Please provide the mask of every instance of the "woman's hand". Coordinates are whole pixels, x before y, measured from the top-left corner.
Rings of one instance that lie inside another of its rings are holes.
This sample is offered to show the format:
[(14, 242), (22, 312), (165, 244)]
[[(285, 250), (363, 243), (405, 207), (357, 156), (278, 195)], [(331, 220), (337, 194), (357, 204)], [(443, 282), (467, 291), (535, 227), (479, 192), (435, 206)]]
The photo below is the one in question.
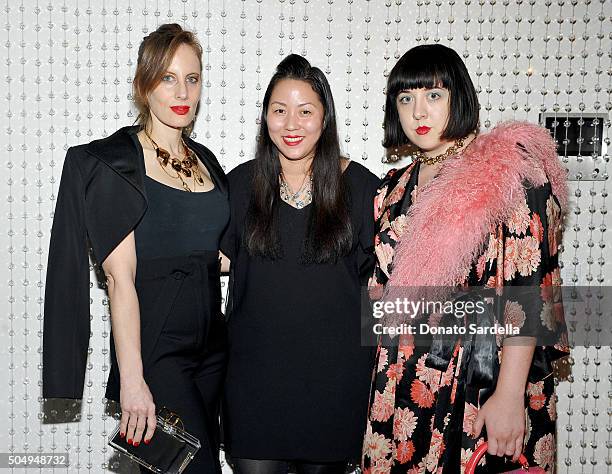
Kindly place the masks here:
[(488, 448), (487, 452), (492, 455), (503, 456), (512, 456), (513, 461), (517, 460), (522, 451), (525, 433), (525, 407), (524, 403), (526, 383), (535, 348), (535, 338), (529, 337), (516, 336), (505, 339), (502, 351), (500, 372), (495, 391), (491, 397), (482, 405), (473, 424), (471, 435), (475, 438), (479, 436), (483, 426), (486, 425)]
[(496, 390), (480, 409), (472, 426), (472, 436), (477, 439), (484, 424), (486, 427), (488, 448), (487, 452), (492, 455), (503, 456), (512, 456), (512, 461), (516, 462), (522, 451), (525, 432), (525, 413), (524, 398), (522, 393), (506, 393)]
[(155, 405), (150, 391), (144, 379), (140, 378), (139, 379), (121, 382), (121, 398), (120, 403), (122, 412), (120, 426), (120, 436), (127, 436), (127, 442), (137, 447), (143, 439), (143, 435), (146, 426), (146, 433), (144, 437), (144, 443), (148, 444), (154, 432), (156, 425)]

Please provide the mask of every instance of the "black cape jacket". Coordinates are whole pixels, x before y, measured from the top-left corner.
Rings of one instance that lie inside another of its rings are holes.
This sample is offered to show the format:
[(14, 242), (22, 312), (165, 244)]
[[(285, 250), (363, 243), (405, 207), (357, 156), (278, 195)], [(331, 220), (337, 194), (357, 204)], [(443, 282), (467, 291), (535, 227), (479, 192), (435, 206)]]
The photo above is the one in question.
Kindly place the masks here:
[[(90, 247), (95, 261), (101, 265), (114, 248), (134, 229), (146, 212), (147, 200), (144, 188), (145, 169), (142, 149), (136, 136), (140, 126), (123, 127), (109, 137), (70, 148), (65, 158), (51, 232), (45, 291), (43, 351), (43, 398), (82, 398), (90, 334), (90, 281), (89, 252)], [(224, 173), (213, 153), (202, 145), (186, 138), (187, 145), (195, 151), (221, 192), (227, 195), (227, 181)]]

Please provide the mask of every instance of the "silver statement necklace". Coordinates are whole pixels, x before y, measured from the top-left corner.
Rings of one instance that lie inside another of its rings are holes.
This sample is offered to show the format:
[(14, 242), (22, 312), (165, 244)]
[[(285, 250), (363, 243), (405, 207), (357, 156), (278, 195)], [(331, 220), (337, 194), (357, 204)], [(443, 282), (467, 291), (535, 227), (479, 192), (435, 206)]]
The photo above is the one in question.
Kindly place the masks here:
[(312, 202), (312, 177), (309, 173), (304, 176), (304, 179), (299, 189), (295, 192), (292, 191), (287, 183), (283, 173), (281, 172), (279, 177), (280, 187), (280, 195), (281, 199), (290, 205), (298, 209), (302, 209), (303, 208)]

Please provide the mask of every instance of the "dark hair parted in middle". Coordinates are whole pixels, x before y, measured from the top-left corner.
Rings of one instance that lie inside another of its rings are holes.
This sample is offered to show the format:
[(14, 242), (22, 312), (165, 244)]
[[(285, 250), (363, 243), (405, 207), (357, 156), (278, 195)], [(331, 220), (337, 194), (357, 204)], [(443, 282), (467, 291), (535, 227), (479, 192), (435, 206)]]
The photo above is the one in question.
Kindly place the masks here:
[(387, 81), (384, 123), (384, 137), (383, 144), (384, 148), (397, 147), (410, 143), (402, 129), (399, 118), (396, 100), (399, 93), (405, 90), (423, 88), (443, 87), (449, 90), (450, 98), (448, 122), (441, 138), (447, 140), (455, 140), (466, 136), (477, 129), (479, 117), (479, 106), (477, 94), (466, 67), (459, 55), (452, 49), (439, 44), (429, 44), (413, 47), (403, 55), (392, 69)]
[(280, 202), (280, 187), (279, 178), (281, 167), (277, 149), (268, 132), (267, 114), (273, 90), (280, 81), (289, 79), (303, 81), (309, 84), (317, 95), (324, 109), (322, 131), (316, 146), (311, 168), (312, 182), (312, 199), (306, 236), (303, 246), (302, 263), (331, 263), (349, 252), (352, 245), (352, 230), (350, 218), (348, 188), (342, 177), (341, 154), (337, 130), (334, 103), (329, 83), (320, 68), (314, 67), (302, 56), (291, 54), (280, 62), (265, 92), (256, 147), (251, 196), (246, 223), (245, 244), (249, 254), (275, 259), (281, 257), (283, 252), (279, 236), (278, 213)]

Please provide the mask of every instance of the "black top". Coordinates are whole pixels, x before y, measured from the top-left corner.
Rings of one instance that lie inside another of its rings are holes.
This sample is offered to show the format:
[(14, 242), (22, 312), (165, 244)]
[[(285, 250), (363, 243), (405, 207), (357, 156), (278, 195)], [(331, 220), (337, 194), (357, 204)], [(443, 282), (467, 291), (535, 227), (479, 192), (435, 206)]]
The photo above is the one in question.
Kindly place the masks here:
[(147, 176), (145, 176), (145, 189), (148, 201), (147, 211), (135, 230), (136, 253), (139, 258), (171, 257), (188, 255), (201, 250), (218, 250), (220, 236), (229, 219), (229, 206), (227, 198), (216, 187), (209, 192), (188, 192), (168, 186)]
[(365, 426), (371, 370), (372, 349), (360, 345), (360, 288), (372, 271), (374, 235), (373, 199), (379, 180), (363, 166), (352, 161), (344, 173), (350, 192), (353, 244), (351, 252), (334, 264), (306, 265), (299, 263), (310, 207), (297, 209), (281, 201), (279, 219), (283, 257), (275, 261), (249, 256), (241, 242), (250, 194), (251, 161), (236, 168), (229, 174), (231, 221), (221, 243), (221, 250), (231, 258), (233, 267), (233, 309), (229, 319), (230, 355), (226, 384), (225, 421), (226, 448), (233, 456), (243, 458), (324, 461), (336, 461), (359, 457)]

